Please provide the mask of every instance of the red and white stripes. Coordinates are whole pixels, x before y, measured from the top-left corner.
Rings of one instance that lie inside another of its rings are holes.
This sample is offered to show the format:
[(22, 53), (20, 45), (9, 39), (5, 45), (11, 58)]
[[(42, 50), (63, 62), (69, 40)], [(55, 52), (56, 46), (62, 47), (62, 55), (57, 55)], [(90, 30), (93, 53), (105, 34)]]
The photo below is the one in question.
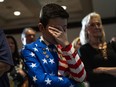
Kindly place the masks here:
[(83, 82), (84, 81), (86, 77), (86, 73), (83, 62), (81, 60), (77, 52), (76, 53), (74, 48), (71, 44), (69, 45), (65, 48), (60, 47), (62, 46), (56, 46), (58, 47), (59, 59), (59, 69), (58, 74), (59, 76), (63, 76), (67, 75), (67, 72), (69, 76), (74, 79), (78, 82)]

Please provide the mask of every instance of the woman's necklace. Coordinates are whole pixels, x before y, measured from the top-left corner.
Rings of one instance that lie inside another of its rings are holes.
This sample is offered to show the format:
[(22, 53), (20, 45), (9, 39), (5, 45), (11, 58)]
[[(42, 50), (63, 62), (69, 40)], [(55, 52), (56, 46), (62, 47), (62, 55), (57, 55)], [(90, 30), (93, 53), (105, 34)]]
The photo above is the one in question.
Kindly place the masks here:
[(99, 49), (100, 52), (104, 59), (107, 60), (107, 43), (105, 42), (103, 43), (99, 43), (101, 44), (97, 43), (95, 46), (95, 42), (93, 45), (91, 42), (92, 47), (98, 49)]
[(101, 52), (104, 59), (107, 60), (107, 43), (105, 42), (100, 44), (99, 43), (99, 48)]

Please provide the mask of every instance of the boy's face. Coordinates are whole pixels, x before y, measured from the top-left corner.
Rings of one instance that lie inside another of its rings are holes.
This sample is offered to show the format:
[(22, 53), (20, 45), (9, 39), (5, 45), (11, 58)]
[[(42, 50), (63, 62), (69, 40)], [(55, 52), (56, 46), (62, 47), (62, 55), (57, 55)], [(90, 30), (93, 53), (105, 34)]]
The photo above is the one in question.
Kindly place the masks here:
[[(55, 19), (50, 19), (47, 26), (46, 25), (46, 29), (44, 31), (43, 35), (44, 39), (50, 43), (51, 44), (57, 44), (57, 43), (54, 37), (49, 31), (49, 27), (52, 27), (57, 29), (62, 32), (66, 32), (67, 34), (67, 19), (57, 18), (53, 18)], [(55, 32), (55, 30), (52, 31)]]

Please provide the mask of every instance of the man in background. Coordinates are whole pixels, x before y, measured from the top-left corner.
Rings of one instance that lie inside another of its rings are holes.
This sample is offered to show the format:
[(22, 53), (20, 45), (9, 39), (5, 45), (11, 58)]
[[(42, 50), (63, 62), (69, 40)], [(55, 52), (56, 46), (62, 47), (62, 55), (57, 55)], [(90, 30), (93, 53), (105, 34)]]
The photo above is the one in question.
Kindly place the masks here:
[(34, 29), (30, 28), (25, 28), (22, 33), (21, 36), (21, 40), (23, 45), (25, 45), (35, 41), (36, 39), (36, 31)]
[(116, 42), (116, 36), (113, 36), (110, 41), (111, 42)]

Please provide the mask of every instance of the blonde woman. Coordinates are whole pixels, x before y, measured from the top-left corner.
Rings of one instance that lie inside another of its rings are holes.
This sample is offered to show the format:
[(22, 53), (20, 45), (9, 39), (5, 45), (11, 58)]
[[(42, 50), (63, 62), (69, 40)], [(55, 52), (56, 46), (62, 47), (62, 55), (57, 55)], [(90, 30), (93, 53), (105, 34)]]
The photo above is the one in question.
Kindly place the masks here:
[(116, 48), (115, 48), (116, 46), (111, 46), (116, 44), (107, 44), (105, 38), (105, 34), (104, 29), (103, 27), (101, 18), (99, 14), (95, 12), (92, 12), (83, 18), (82, 23), (82, 28), (80, 34), (80, 40), (82, 45), (79, 50), (81, 59), (83, 62), (85, 66), (85, 68), (87, 72), (87, 81), (89, 81), (90, 85), (90, 87), (116, 87)]

